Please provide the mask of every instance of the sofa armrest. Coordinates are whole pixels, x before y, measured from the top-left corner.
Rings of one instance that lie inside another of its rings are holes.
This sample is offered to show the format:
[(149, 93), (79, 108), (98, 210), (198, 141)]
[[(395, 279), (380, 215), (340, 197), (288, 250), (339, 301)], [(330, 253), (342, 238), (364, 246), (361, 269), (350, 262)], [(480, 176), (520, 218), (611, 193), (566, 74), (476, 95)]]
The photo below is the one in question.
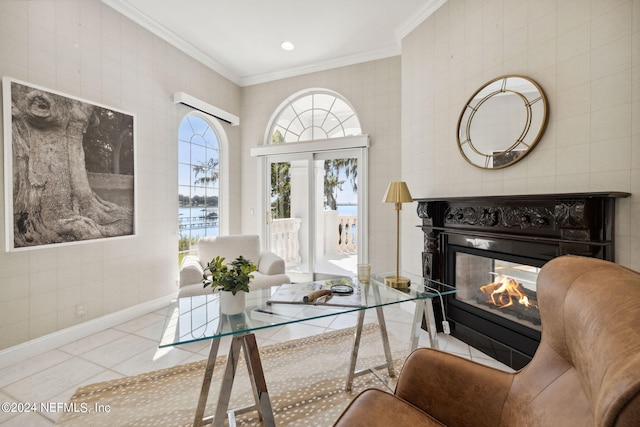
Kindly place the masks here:
[(266, 275), (285, 274), (285, 264), (283, 259), (274, 253), (269, 251), (267, 251), (262, 253), (260, 258), (259, 263), (257, 270), (261, 273)]
[(399, 377), (395, 394), (429, 414), (444, 424), (453, 426), (472, 425), (476, 427), (499, 426), (503, 407), (513, 380), (513, 374), (493, 368), (450, 354), (427, 348), (420, 348), (412, 353), (408, 358)]
[(188, 255), (184, 257), (181, 263), (180, 270), (180, 287), (201, 283), (203, 276), (203, 267), (200, 263), (198, 257), (193, 255)]

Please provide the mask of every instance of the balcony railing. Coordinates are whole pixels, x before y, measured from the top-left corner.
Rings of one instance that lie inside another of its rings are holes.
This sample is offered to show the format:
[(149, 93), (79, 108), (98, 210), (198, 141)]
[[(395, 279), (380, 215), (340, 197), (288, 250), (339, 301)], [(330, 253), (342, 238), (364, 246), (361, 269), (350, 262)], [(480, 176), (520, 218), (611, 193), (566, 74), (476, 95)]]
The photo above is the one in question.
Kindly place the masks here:
[[(323, 245), (321, 251), (325, 253), (317, 255), (323, 255), (353, 253), (357, 253), (357, 216), (334, 216), (336, 211), (328, 211), (326, 216), (331, 222), (325, 225), (324, 235), (324, 241), (331, 243)], [(301, 219), (297, 218), (289, 218), (285, 219), (278, 219), (272, 220), (270, 228), (271, 232), (270, 239), (270, 245), (271, 251), (283, 258), (288, 266), (300, 264), (301, 260), (300, 248), (301, 244), (299, 231), (301, 226)]]
[(299, 264), (301, 261), (300, 252), (299, 231), (301, 223), (301, 219), (297, 218), (288, 218), (286, 219), (276, 219), (272, 221), (270, 229), (271, 230), (270, 243), (271, 251), (283, 258), (286, 264), (290, 266)]
[(336, 252), (341, 253), (346, 253), (357, 252), (357, 216), (338, 216), (338, 231), (339, 237)]

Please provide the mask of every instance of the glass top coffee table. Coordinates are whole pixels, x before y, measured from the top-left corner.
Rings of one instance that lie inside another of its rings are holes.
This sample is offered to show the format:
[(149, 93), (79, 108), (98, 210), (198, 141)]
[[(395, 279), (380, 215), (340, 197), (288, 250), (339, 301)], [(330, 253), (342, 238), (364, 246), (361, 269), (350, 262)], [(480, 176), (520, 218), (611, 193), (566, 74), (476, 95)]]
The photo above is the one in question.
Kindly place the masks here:
[[(348, 278), (278, 286), (251, 291), (247, 294), (245, 312), (235, 315), (221, 314), (218, 292), (174, 300), (170, 305), (159, 347), (168, 347), (206, 340), (212, 340), (193, 426), (211, 423), (215, 426), (223, 426), (226, 414), (230, 416), (248, 410), (257, 410), (265, 426), (274, 426), (275, 422), (254, 332), (264, 329), (348, 313), (357, 313), (358, 317), (346, 388), (350, 390), (354, 377), (382, 368), (387, 368), (390, 376), (394, 376), (391, 353), (382, 307), (412, 301), (416, 303), (412, 328), (412, 350), (416, 348), (423, 317), (426, 322), (430, 345), (437, 348), (435, 319), (431, 300), (455, 292), (455, 288), (417, 276), (402, 273), (412, 281), (409, 290), (401, 291), (384, 285), (384, 278), (392, 273), (373, 274), (369, 283), (358, 282), (356, 278)], [(368, 369), (355, 372), (358, 350), (365, 312), (369, 309), (376, 309), (385, 356), (386, 364)], [(255, 405), (235, 411), (228, 411), (232, 387), (240, 354), (242, 349), (252, 385)], [(203, 418), (220, 341), (225, 335), (232, 338), (214, 417)], [(301, 297), (317, 290), (330, 289), (333, 285), (348, 284), (353, 288), (353, 293), (344, 295), (336, 293), (305, 304)]]

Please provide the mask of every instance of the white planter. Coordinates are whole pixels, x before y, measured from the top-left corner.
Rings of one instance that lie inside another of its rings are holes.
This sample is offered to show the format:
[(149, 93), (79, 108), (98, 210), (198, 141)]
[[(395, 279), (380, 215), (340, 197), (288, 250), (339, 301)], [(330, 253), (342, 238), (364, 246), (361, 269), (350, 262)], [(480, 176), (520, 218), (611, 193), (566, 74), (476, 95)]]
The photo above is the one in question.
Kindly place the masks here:
[(220, 291), (220, 305), (222, 314), (231, 315), (239, 314), (243, 312), (245, 308), (245, 296), (246, 292), (240, 291), (233, 295), (233, 293), (229, 291)]

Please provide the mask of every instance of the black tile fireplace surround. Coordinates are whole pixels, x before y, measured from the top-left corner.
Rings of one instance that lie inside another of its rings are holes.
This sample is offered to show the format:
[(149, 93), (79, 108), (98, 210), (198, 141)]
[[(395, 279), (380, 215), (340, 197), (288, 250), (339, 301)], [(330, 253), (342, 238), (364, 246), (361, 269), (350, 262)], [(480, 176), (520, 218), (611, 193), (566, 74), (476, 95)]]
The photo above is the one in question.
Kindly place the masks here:
[[(616, 199), (631, 195), (623, 192), (598, 192), (590, 193), (440, 198), (418, 198), (417, 214), (422, 220), (421, 227), (424, 233), (424, 250), (422, 254), (423, 276), (458, 287), (459, 292), (446, 298), (445, 307), (452, 335), (513, 368), (519, 369), (529, 363), (540, 341), (539, 313), (535, 304), (535, 278), (537, 270), (554, 257), (562, 255), (580, 255), (614, 261), (614, 224)], [(511, 292), (497, 293), (504, 289), (507, 282), (513, 284)], [(515, 272), (516, 280), (509, 281), (511, 274), (501, 275), (503, 271)]]

